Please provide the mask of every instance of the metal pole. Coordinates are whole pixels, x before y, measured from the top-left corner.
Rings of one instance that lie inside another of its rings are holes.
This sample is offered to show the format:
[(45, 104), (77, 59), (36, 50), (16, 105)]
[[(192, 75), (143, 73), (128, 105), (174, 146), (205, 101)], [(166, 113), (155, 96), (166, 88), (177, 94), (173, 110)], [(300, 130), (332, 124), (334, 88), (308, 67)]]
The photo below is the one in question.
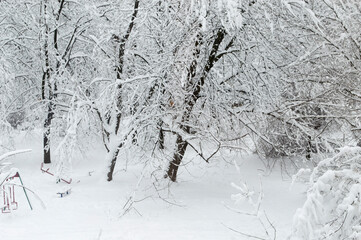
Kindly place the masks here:
[[(29, 199), (26, 191), (24, 187), (23, 188), (23, 190), (27, 199), (29, 205), (31, 210), (33, 210), (32, 206)], [(19, 172), (16, 174), (18, 174), (20, 181), (22, 185), (23, 186), (24, 186), (24, 185), (20, 176)]]

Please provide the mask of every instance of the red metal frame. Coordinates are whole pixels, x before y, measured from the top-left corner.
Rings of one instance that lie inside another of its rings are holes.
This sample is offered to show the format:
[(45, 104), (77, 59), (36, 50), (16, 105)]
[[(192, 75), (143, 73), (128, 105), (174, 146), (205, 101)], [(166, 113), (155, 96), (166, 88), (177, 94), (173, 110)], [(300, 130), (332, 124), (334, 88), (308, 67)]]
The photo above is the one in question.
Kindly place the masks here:
[[(18, 203), (16, 202), (15, 195), (15, 190), (14, 185), (10, 186), (7, 186), (8, 191), (5, 191), (6, 189), (5, 183), (2, 187), (3, 191), (3, 195), (4, 207), (1, 209), (2, 213), (9, 213), (13, 210), (17, 210), (18, 208)], [(10, 177), (9, 177), (5, 180), (6, 182), (12, 180), (16, 177), (19, 177), (19, 175), (17, 172), (14, 176)]]
[[(49, 171), (50, 168), (46, 169), (47, 170), (43, 169), (43, 165), (45, 164), (41, 163), (41, 168), (40, 168), (43, 173), (47, 173), (52, 176), (54, 176), (54, 174), (50, 172)], [(66, 180), (62, 178), (60, 178), (60, 180), (68, 184), (70, 184), (72, 182), (72, 178), (71, 178), (68, 180)]]

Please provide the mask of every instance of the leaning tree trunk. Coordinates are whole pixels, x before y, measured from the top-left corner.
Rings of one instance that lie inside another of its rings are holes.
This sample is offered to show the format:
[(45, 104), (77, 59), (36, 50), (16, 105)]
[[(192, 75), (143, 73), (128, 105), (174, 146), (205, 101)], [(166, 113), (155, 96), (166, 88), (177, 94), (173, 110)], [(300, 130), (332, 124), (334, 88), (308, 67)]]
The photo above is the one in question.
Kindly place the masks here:
[(107, 174), (107, 181), (112, 181), (113, 177), (113, 175), (116, 163), (117, 157), (119, 153), (120, 149), (123, 145), (123, 143), (122, 143), (114, 150), (110, 164), (108, 173)]
[[(117, 75), (117, 79), (121, 79), (121, 76), (123, 72), (124, 61), (125, 51), (126, 44), (129, 38), (134, 26), (136, 17), (137, 17), (139, 5), (139, 0), (135, 0), (134, 9), (134, 11), (126, 33), (120, 40), (119, 47), (118, 58)], [(117, 109), (114, 111), (117, 111), (115, 119), (116, 123), (115, 126), (115, 130), (114, 132), (116, 136), (120, 127), (121, 121), (122, 98), (121, 97), (122, 85), (120, 82), (117, 86)], [(108, 172), (107, 175), (107, 181), (112, 181), (113, 177), (113, 175), (116, 163), (119, 152), (122, 147), (124, 143), (122, 141), (117, 147), (117, 148), (113, 150), (115, 152), (109, 152), (109, 154), (112, 154)]]
[[(190, 135), (190, 128), (187, 124), (190, 119), (192, 111), (197, 101), (200, 97), (201, 90), (204, 85), (206, 77), (214, 65), (220, 58), (223, 55), (217, 55), (219, 47), (225, 37), (225, 33), (224, 29), (219, 29), (216, 37), (213, 43), (211, 51), (206, 64), (202, 73), (196, 85), (192, 90), (190, 97), (186, 100), (185, 105), (185, 111), (182, 118), (180, 125), (180, 130)], [(168, 168), (167, 175), (171, 181), (175, 182), (177, 178), (178, 169), (183, 159), (186, 149), (188, 145), (188, 142), (184, 140), (180, 134), (177, 134), (176, 147), (176, 151), (173, 155), (172, 161), (170, 163)], [(193, 86), (192, 80), (196, 75), (197, 63), (197, 59), (199, 55), (200, 51), (200, 46), (202, 42), (200, 34), (195, 44), (196, 50), (194, 55), (195, 59), (192, 63), (189, 69), (188, 80), (188, 86)], [(229, 44), (226, 49), (230, 47)]]
[(188, 142), (184, 141), (182, 137), (179, 135), (177, 135), (176, 145), (177, 147), (176, 151), (174, 154), (173, 159), (170, 163), (167, 174), (171, 181), (175, 182), (177, 178), (178, 169), (181, 163), (185, 153), (186, 149), (188, 145)]

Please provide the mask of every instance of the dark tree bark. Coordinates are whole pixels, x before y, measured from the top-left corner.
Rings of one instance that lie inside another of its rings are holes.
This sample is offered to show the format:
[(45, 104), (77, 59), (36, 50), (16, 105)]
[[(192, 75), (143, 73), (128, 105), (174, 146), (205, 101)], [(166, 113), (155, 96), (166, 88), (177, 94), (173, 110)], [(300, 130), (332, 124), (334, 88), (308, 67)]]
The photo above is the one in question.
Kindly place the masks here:
[(306, 150), (306, 159), (310, 160), (311, 159), (312, 145), (312, 140), (310, 136), (307, 137), (308, 139)]
[[(58, 31), (59, 33), (58, 27), (60, 26), (56, 26), (53, 36), (54, 46), (54, 50), (55, 48), (57, 58), (56, 59), (56, 67), (55, 74), (59, 74), (60, 62), (59, 60), (60, 54), (58, 46)], [(64, 6), (65, 0), (59, 0), (60, 2), (59, 8), (57, 13), (56, 16), (56, 22), (58, 23)], [(58, 88), (57, 86), (57, 82), (55, 80), (54, 85), (54, 99), (56, 99), (58, 94), (57, 92)]]
[[(44, 55), (45, 67), (42, 79), (41, 87), (42, 99), (43, 101), (47, 101), (47, 113), (46, 117), (44, 121), (43, 144), (43, 149), (44, 153), (43, 158), (43, 162), (46, 164), (51, 163), (50, 139), (51, 129), (51, 124), (53, 117), (53, 104), (52, 100), (53, 96), (52, 88), (50, 82), (50, 66), (49, 59), (48, 42), (49, 28), (45, 20), (45, 25), (44, 48)], [(44, 6), (44, 19), (46, 20), (47, 8), (47, 1), (45, 1)], [(46, 85), (48, 88), (48, 96), (46, 96)]]
[[(197, 101), (200, 97), (201, 90), (204, 85), (207, 76), (210, 71), (214, 65), (221, 57), (217, 55), (220, 45), (225, 37), (226, 32), (222, 29), (219, 29), (217, 33), (216, 37), (213, 43), (211, 51), (203, 71), (197, 83), (193, 88), (190, 96), (186, 99), (185, 106), (185, 111), (183, 114), (180, 125), (180, 129), (186, 133), (190, 135), (190, 128), (188, 124), (187, 124), (190, 119), (192, 111)], [(177, 178), (178, 169), (181, 163), (188, 145), (188, 142), (183, 140), (182, 136), (179, 134), (177, 134), (176, 147), (176, 151), (173, 156), (172, 160), (169, 165), (168, 169), (167, 174), (171, 181), (175, 182)], [(192, 63), (189, 69), (188, 78), (188, 87), (193, 86), (193, 82), (192, 80), (196, 75), (197, 63), (197, 59), (199, 55), (200, 51), (200, 46), (202, 42), (201, 36), (199, 36), (195, 44), (196, 50), (194, 55), (195, 59)]]
[(107, 179), (108, 181), (112, 181), (113, 179), (113, 175), (116, 163), (116, 160), (119, 153), (120, 149), (123, 145), (123, 143), (121, 143), (118, 147), (113, 154), (113, 156), (109, 167), (109, 171), (107, 175)]
[[(138, 12), (139, 6), (139, 0), (135, 0), (134, 7), (134, 11), (130, 22), (127, 31), (124, 36), (120, 39), (119, 46), (118, 58), (117, 73), (116, 75), (117, 79), (121, 79), (121, 76), (123, 72), (124, 62), (125, 49), (126, 45), (127, 42), (133, 29)], [(122, 85), (120, 82), (117, 86), (117, 107), (116, 111), (117, 111), (115, 122), (116, 120), (115, 127), (115, 135), (119, 134), (118, 133), (121, 121), (122, 97), (121, 98)], [(113, 178), (113, 174), (115, 167), (120, 148), (122, 148), (123, 144), (123, 141), (117, 148), (114, 152), (112, 158), (111, 163), (109, 167), (109, 171), (107, 175), (107, 180), (111, 182)]]
[[(51, 149), (50, 144), (51, 136), (51, 124), (54, 117), (54, 110), (55, 106), (54, 101), (57, 97), (57, 84), (55, 81), (53, 87), (50, 82), (51, 70), (49, 56), (49, 43), (48, 45), (49, 37), (49, 27), (46, 21), (46, 17), (48, 9), (48, 1), (45, 1), (43, 10), (44, 18), (45, 33), (44, 40), (44, 56), (45, 68), (43, 74), (41, 86), (41, 93), (43, 101), (47, 102), (47, 112), (45, 120), (43, 125), (44, 129), (43, 138), (43, 153), (44, 151), (43, 160), (44, 164), (51, 163)], [(54, 48), (56, 51), (56, 55), (59, 56), (58, 41), (58, 29), (56, 28), (53, 34)], [(65, 0), (61, 0), (58, 11), (56, 15), (56, 20), (58, 23), (64, 4)], [(58, 72), (60, 65), (58, 58), (56, 60), (56, 75)], [(48, 92), (48, 94), (45, 93)]]
[(357, 146), (360, 147), (361, 147), (361, 139), (359, 139), (357, 143)]
[(165, 148), (164, 143), (165, 139), (164, 132), (162, 128), (163, 122), (161, 119), (158, 124), (159, 128), (158, 143), (159, 149), (163, 150)]
[(167, 175), (170, 179), (171, 181), (175, 182), (177, 178), (178, 169), (181, 163), (185, 153), (186, 149), (188, 145), (188, 142), (184, 141), (180, 135), (177, 135), (176, 145), (177, 147), (176, 151), (174, 154), (173, 159), (170, 164), (168, 170)]
[[(54, 117), (54, 107), (55, 109), (54, 101), (57, 97), (57, 84), (55, 81), (53, 87), (50, 82), (51, 70), (49, 56), (49, 47), (48, 43), (49, 39), (49, 27), (46, 21), (47, 10), (48, 6), (48, 1), (44, 1), (44, 18), (45, 32), (44, 41), (44, 55), (45, 67), (42, 79), (41, 90), (42, 100), (47, 102), (47, 114), (43, 124), (44, 128), (43, 139), (43, 152), (44, 150), (43, 162), (46, 164), (51, 162), (51, 149), (50, 144), (51, 136), (51, 124)], [(56, 52), (56, 54), (59, 58), (58, 39), (58, 29), (56, 28), (53, 34), (53, 45)], [(56, 20), (58, 23), (64, 4), (65, 0), (61, 0), (58, 11), (56, 15)], [(57, 74), (60, 67), (60, 63), (58, 57), (56, 60), (56, 70), (55, 74)], [(46, 86), (48, 89), (48, 95), (46, 95)]]

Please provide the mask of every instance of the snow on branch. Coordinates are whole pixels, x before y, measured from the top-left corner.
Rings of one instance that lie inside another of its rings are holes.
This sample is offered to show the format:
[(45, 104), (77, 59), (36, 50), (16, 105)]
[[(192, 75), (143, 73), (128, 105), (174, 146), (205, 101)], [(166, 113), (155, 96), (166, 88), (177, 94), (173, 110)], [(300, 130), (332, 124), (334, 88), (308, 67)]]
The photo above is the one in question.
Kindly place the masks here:
[(294, 218), (293, 231), (292, 239), (360, 239), (361, 235), (361, 228), (359, 227), (361, 223), (361, 163), (361, 147), (344, 147), (334, 157), (326, 159), (320, 162), (313, 172), (310, 178), (310, 182), (311, 186), (307, 194), (307, 198), (302, 208), (298, 210)]
[(23, 153), (30, 152), (33, 150), (31, 149), (25, 149), (23, 150), (18, 150), (6, 153), (0, 156), (0, 162), (9, 157), (15, 155)]

